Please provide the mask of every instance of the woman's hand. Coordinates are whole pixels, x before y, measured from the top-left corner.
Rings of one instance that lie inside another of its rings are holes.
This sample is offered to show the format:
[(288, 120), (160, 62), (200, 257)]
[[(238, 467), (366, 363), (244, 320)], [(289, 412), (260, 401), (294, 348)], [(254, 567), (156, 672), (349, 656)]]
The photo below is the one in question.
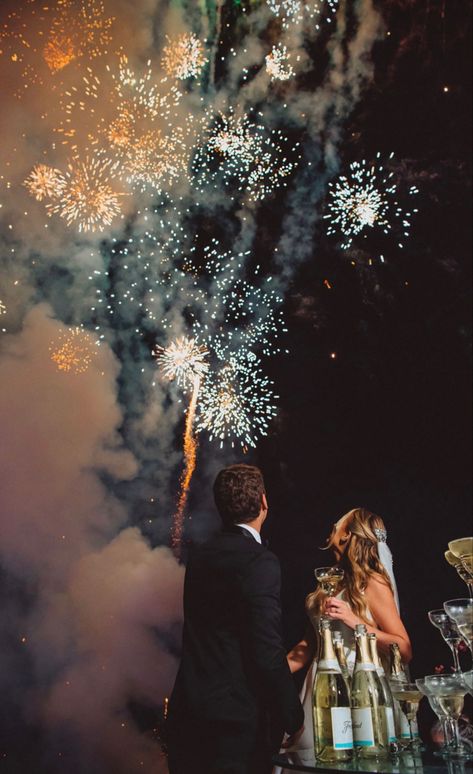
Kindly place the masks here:
[(330, 597), (326, 599), (324, 609), (324, 615), (333, 620), (340, 620), (350, 628), (355, 629), (356, 626), (362, 622), (353, 612), (349, 604), (345, 601), (338, 598)]

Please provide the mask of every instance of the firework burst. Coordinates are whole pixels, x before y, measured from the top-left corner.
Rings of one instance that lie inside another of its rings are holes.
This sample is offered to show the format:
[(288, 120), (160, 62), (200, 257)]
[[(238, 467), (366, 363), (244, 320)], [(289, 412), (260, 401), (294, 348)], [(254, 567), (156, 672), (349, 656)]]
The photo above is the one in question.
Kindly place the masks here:
[(286, 81), (290, 79), (294, 76), (295, 72), (290, 60), (290, 56), (287, 47), (281, 44), (274, 47), (269, 55), (266, 56), (266, 71), (272, 80)]
[[(238, 116), (231, 110), (228, 116), (220, 115), (209, 121), (210, 127), (205, 130), (205, 138), (195, 154), (193, 161), (194, 183), (199, 190), (204, 191), (210, 185), (217, 188), (220, 183), (238, 192), (244, 192), (250, 201), (261, 201), (281, 186), (286, 186), (291, 175), (300, 160), (299, 143), (289, 148), (289, 141), (280, 130), (267, 131), (263, 124), (252, 120), (248, 115)], [(287, 158), (286, 153), (290, 155), (292, 159)]]
[(267, 0), (269, 7), (273, 13), (281, 19), (283, 27), (287, 29), (296, 23), (301, 23), (306, 20), (314, 22), (317, 30), (320, 28), (320, 22), (324, 14), (327, 21), (330, 22), (337, 11), (340, 0)]
[(93, 360), (97, 353), (95, 346), (91, 343), (90, 337), (81, 327), (74, 327), (65, 332), (60, 334), (55, 341), (51, 343), (49, 349), (51, 361), (54, 363), (59, 371), (66, 373), (82, 374), (87, 372)]
[(125, 195), (114, 190), (113, 181), (117, 169), (107, 161), (103, 162), (100, 158), (87, 159), (83, 162), (74, 160), (68, 164), (67, 170), (64, 174), (64, 185), (60, 198), (56, 201), (49, 202), (46, 207), (49, 216), (58, 215), (65, 220), (69, 227), (76, 226), (80, 232), (91, 232), (102, 231), (114, 221), (121, 213), (120, 199)]
[(194, 386), (196, 378), (201, 380), (208, 371), (208, 365), (206, 358), (209, 353), (205, 346), (199, 345), (195, 338), (181, 337), (166, 347), (158, 346), (155, 351), (158, 362), (166, 379), (171, 381), (175, 380), (180, 387), (184, 389)]
[(197, 36), (191, 33), (185, 33), (174, 40), (168, 39), (168, 45), (163, 49), (162, 66), (168, 75), (180, 80), (185, 80), (198, 77), (207, 61), (204, 52), (204, 46)]
[(256, 446), (258, 438), (267, 435), (270, 422), (276, 416), (275, 397), (272, 389), (273, 383), (263, 375), (257, 363), (249, 363), (243, 369), (240, 362), (234, 361), (224, 365), (218, 372), (210, 372), (202, 386), (196, 427), (199, 432), (205, 431), (209, 434), (210, 440), (216, 439), (222, 448), (226, 442), (230, 442), (233, 448), (238, 442), (243, 448)]
[(130, 68), (126, 56), (121, 56), (116, 67), (108, 66), (101, 77), (89, 67), (80, 87), (66, 92), (63, 107), (63, 119), (57, 131), (65, 145), (69, 145), (73, 153), (90, 152), (103, 154), (112, 164), (117, 163), (117, 174), (122, 181), (138, 189), (144, 190), (148, 186), (160, 191), (168, 188), (179, 178), (187, 174), (189, 153), (187, 139), (193, 115), (181, 116), (178, 109), (183, 95), (176, 87), (167, 85), (166, 79), (156, 80), (149, 62), (144, 74), (139, 75)]
[[(340, 176), (336, 182), (330, 184), (328, 212), (324, 217), (331, 222), (326, 232), (330, 235), (340, 235), (342, 239), (342, 249), (349, 249), (355, 237), (361, 234), (365, 236), (368, 230), (377, 229), (388, 235), (400, 225), (402, 236), (406, 238), (410, 235), (412, 217), (418, 210), (407, 211), (398, 203), (399, 189), (394, 179), (394, 173), (386, 171), (380, 162), (382, 156), (378, 153), (375, 163), (371, 164), (364, 160), (350, 164), (349, 176)], [(411, 186), (408, 192), (411, 196), (419, 193), (417, 187)], [(398, 246), (403, 247), (402, 240)], [(395, 156), (391, 153), (390, 160)]]
[[(24, 0), (17, 9), (8, 14), (0, 32), (1, 49), (0, 53), (6, 56), (13, 67), (20, 73), (24, 87), (17, 92), (17, 96), (21, 96), (26, 89), (33, 85), (44, 85), (49, 74), (55, 75), (61, 72), (73, 61), (86, 57), (90, 59), (106, 55), (112, 39), (112, 30), (114, 19), (106, 16), (103, 0), (57, 0), (53, 3), (44, 3), (39, 0)], [(41, 61), (45, 64), (41, 68)]]
[(67, 184), (65, 179), (60, 170), (51, 167), (43, 164), (37, 164), (34, 168), (24, 183), (29, 192), (37, 201), (41, 202), (45, 199), (57, 199), (61, 197)]

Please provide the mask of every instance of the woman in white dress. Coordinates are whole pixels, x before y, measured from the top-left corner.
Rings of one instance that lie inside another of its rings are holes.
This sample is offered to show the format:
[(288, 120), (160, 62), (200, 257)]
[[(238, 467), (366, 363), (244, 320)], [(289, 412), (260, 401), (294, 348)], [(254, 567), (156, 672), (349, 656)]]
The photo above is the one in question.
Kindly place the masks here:
[[(288, 655), (289, 668), (294, 673), (310, 665), (304, 683), (301, 695), (305, 713), (305, 725), (304, 732), (291, 749), (298, 752), (304, 758), (304, 751), (309, 751), (308, 756), (313, 753), (314, 743), (312, 710), (312, 692), (317, 666), (316, 658), (319, 621), (321, 614), (333, 620), (332, 630), (342, 633), (349, 670), (353, 671), (355, 659), (355, 643), (354, 632), (357, 624), (364, 623), (369, 631), (376, 634), (381, 657), (386, 669), (390, 643), (398, 643), (404, 663), (408, 663), (412, 656), (410, 639), (400, 617), (397, 592), (392, 565), (392, 556), (386, 542), (386, 529), (381, 518), (364, 508), (357, 508), (344, 515), (334, 526), (326, 547), (333, 551), (336, 563), (344, 570), (344, 578), (341, 591), (337, 597), (327, 597), (321, 589), (317, 589), (306, 598), (306, 609), (310, 623), (305, 638), (294, 647)], [(286, 774), (277, 768), (273, 774)]]

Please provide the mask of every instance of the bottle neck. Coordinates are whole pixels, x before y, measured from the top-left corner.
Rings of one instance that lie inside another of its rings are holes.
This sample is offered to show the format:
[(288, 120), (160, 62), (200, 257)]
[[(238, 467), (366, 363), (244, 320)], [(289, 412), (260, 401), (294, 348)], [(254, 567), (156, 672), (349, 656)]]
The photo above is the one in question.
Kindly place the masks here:
[(384, 669), (381, 662), (379, 655), (377, 644), (377, 640), (375, 635), (370, 635), (369, 638), (370, 654), (374, 665), (379, 673), (384, 675)]
[(343, 641), (335, 641), (334, 646), (335, 651), (339, 662), (341, 667), (343, 668), (347, 667), (347, 661)]
[(340, 671), (340, 668), (337, 656), (335, 650), (332, 637), (332, 633), (329, 627), (322, 627), (320, 632), (321, 640), (320, 658), (318, 666), (319, 671), (327, 670), (334, 671)]
[(390, 675), (391, 679), (399, 681), (406, 681), (406, 679), (402, 663), (402, 660), (399, 648), (397, 645), (390, 645), (391, 665), (391, 671)]
[(368, 638), (366, 634), (358, 634), (356, 638), (356, 659), (355, 670), (376, 671), (376, 668), (371, 657)]

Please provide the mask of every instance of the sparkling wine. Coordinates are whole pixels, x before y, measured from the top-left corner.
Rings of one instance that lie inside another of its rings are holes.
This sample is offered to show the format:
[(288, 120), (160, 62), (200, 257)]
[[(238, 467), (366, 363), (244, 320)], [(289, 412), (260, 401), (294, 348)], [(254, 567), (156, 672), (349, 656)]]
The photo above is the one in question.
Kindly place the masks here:
[(462, 713), (464, 705), (464, 695), (460, 693), (446, 696), (440, 696), (436, 697), (439, 706), (442, 711), (450, 717), (458, 719)]
[(356, 628), (356, 661), (352, 684), (351, 699), (354, 743), (360, 758), (379, 758), (386, 757), (389, 752), (389, 739), (387, 726), (385, 701), (382, 686), (375, 666), (371, 658), (366, 627), (360, 624)]
[(346, 761), (351, 759), (353, 750), (353, 735), (349, 693), (346, 681), (342, 674), (334, 648), (329, 619), (322, 618), (320, 624), (321, 649), (314, 686), (313, 697), (313, 707), (315, 750), (316, 757), (320, 760), (326, 762)]

